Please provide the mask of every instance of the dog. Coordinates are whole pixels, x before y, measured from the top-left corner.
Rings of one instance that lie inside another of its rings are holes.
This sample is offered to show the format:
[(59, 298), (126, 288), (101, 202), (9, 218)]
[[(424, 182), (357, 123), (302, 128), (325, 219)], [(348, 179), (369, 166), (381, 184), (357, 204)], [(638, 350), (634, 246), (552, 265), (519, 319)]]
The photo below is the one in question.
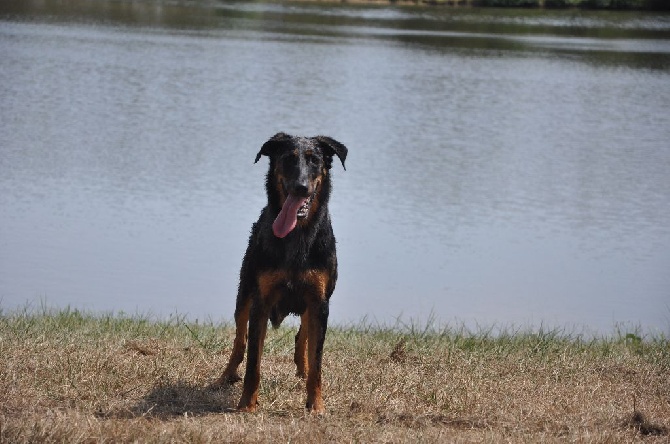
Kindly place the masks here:
[(330, 171), (334, 155), (338, 157), (344, 169), (348, 149), (341, 143), (327, 136), (298, 137), (279, 132), (261, 146), (254, 163), (264, 156), (269, 157), (269, 167), (266, 177), (267, 204), (252, 227), (249, 243), (242, 262), (235, 312), (236, 334), (228, 364), (215, 385), (231, 384), (242, 379), (237, 370), (244, 357), (244, 351), (247, 346), (247, 362), (241, 398), (237, 407), (238, 411), (253, 412), (257, 410), (261, 356), (269, 319), (276, 329), (288, 314), (300, 315), (301, 321), (295, 340), (294, 361), (297, 369), (296, 375), (306, 379), (306, 409), (312, 413), (321, 414), (325, 411), (321, 390), (322, 386), (321, 371), (323, 350), (329, 312), (329, 301), (334, 290), (337, 278), (336, 243), (332, 228), (328, 205), (331, 188)]

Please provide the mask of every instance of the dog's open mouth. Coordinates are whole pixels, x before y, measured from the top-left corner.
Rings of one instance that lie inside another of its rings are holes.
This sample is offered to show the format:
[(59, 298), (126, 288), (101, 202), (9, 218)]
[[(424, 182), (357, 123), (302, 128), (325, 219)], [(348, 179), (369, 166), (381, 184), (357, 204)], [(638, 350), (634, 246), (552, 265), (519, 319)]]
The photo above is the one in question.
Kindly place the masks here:
[(308, 215), (317, 190), (316, 186), (314, 192), (308, 197), (299, 197), (289, 193), (278, 215), (275, 219), (272, 226), (275, 236), (281, 238), (285, 237), (287, 235), (296, 227), (298, 219), (305, 219)]
[(316, 191), (310, 195), (298, 209), (296, 216), (297, 216), (297, 219), (303, 219), (307, 217), (313, 200), (316, 193)]

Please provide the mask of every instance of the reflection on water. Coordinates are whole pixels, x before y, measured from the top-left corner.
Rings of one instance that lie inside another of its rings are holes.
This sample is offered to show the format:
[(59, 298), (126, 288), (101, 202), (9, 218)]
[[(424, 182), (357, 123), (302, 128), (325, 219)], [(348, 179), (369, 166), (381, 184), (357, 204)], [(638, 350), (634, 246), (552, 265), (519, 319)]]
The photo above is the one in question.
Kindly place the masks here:
[(0, 206), (0, 305), (6, 309), (44, 298), (51, 304), (165, 315), (175, 310), (196, 317), (231, 318), (239, 268), (249, 228), (263, 205), (263, 165), (252, 165), (257, 148), (276, 131), (331, 135), (349, 146), (348, 170), (334, 169), (333, 217), (340, 259), (340, 280), (331, 306), (335, 323), (355, 322), (365, 316), (385, 323), (430, 317), (473, 324), (557, 325), (608, 331), (619, 321), (667, 331), (670, 321), (670, 176), (670, 116), (670, 19), (668, 15), (424, 8), (395, 8), (248, 3), (66, 2), (9, 0), (0, 4)]

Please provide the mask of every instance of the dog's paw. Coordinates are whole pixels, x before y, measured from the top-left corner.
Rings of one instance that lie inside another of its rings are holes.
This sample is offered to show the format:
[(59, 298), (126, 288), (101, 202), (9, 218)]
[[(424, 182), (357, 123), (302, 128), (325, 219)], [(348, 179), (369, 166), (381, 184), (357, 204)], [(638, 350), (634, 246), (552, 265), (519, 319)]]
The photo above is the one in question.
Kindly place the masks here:
[(255, 413), (258, 407), (258, 403), (252, 403), (254, 404), (244, 405), (241, 404), (237, 406), (237, 411), (243, 413)]
[(242, 379), (236, 372), (231, 374), (227, 374), (225, 373), (210, 385), (210, 388), (214, 389), (218, 389), (226, 387), (235, 383)]
[(308, 413), (313, 416), (321, 416), (325, 415), (325, 408), (323, 403), (322, 401), (309, 404), (311, 403), (307, 402), (306, 407), (307, 413)]

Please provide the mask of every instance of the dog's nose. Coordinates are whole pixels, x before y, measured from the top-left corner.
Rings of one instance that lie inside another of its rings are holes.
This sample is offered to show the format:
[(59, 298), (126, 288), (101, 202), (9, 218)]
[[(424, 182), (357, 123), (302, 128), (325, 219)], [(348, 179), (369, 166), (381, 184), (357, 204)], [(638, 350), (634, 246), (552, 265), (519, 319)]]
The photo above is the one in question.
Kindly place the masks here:
[(308, 187), (307, 183), (296, 183), (294, 189), (294, 194), (298, 196), (305, 197), (309, 196), (308, 195)]

